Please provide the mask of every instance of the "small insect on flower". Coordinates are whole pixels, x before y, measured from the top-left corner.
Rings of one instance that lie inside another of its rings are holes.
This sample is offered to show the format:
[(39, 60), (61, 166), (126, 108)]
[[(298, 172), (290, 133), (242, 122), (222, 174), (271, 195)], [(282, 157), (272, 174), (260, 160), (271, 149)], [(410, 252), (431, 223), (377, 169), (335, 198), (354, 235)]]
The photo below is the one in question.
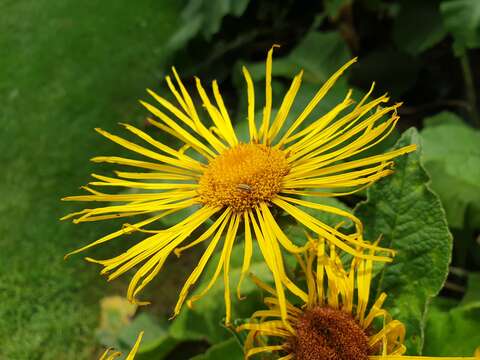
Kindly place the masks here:
[(298, 304), (287, 301), (287, 318), (283, 320), (278, 292), (270, 286), (252, 275), (253, 280), (268, 294), (264, 301), (269, 309), (259, 310), (252, 314), (250, 321), (238, 327), (237, 331), (249, 331), (244, 345), (245, 359), (261, 353), (275, 353), (282, 360), (403, 360), (413, 359), (422, 360), (435, 359), (442, 360), (479, 359), (474, 357), (441, 357), (437, 358), (418, 356), (403, 356), (407, 349), (404, 344), (405, 327), (400, 321), (392, 319), (389, 313), (382, 308), (387, 296), (384, 292), (371, 302), (370, 298), (372, 274), (372, 260), (368, 259), (354, 258), (345, 268), (334, 245), (327, 245), (324, 238), (317, 240), (310, 239), (312, 246), (303, 258), (299, 257), (299, 263), (305, 275), (307, 291), (300, 296)]
[[(91, 207), (64, 217), (78, 223), (139, 216), (135, 222), (74, 251), (70, 255), (134, 232), (144, 232), (147, 237), (119, 255), (103, 260), (86, 259), (104, 266), (101, 274), (108, 274), (109, 281), (137, 267), (126, 294), (130, 300), (139, 304), (149, 303), (137, 300), (138, 293), (159, 273), (168, 257), (173, 253), (178, 254), (198, 244), (207, 244), (205, 251), (181, 290), (174, 311), (176, 316), (189, 295), (190, 287), (197, 282), (213, 254), (220, 248), (220, 259), (208, 284), (186, 303), (191, 305), (206, 294), (223, 271), (227, 324), (231, 318), (230, 293), (230, 256), (235, 242), (244, 239), (244, 258), (236, 295), (240, 297), (240, 286), (249, 269), (252, 255), (253, 241), (257, 242), (267, 265), (273, 275), (283, 317), (287, 317), (284, 287), (297, 294), (302, 292), (288, 277), (284, 269), (283, 252), (302, 253), (309, 244), (299, 245), (292, 242), (277, 223), (276, 214), (285, 215), (352, 255), (379, 261), (391, 261), (393, 251), (386, 250), (380, 255), (371, 255), (361, 250), (375, 247), (358, 239), (362, 231), (362, 223), (350, 213), (306, 198), (314, 199), (351, 194), (392, 173), (393, 158), (415, 150), (415, 144), (374, 156), (359, 157), (363, 152), (380, 142), (393, 130), (399, 118), (396, 111), (400, 103), (378, 108), (389, 101), (386, 95), (367, 101), (374, 87), (356, 104), (352, 99), (350, 90), (336, 106), (319, 117), (313, 115), (314, 110), (346, 69), (356, 62), (356, 58), (345, 64), (324, 83), (299, 115), (289, 116), (291, 107), (300, 88), (303, 72), (295, 76), (276, 113), (272, 117), (272, 49), (268, 52), (266, 64), (265, 99), (262, 117), (257, 116), (253, 81), (247, 69), (243, 68), (248, 99), (247, 118), (250, 139), (245, 143), (239, 141), (216, 80), (212, 82), (213, 100), (199, 79), (195, 79), (196, 90), (205, 112), (199, 113), (194, 101), (175, 69), (172, 77), (166, 76), (166, 82), (176, 102), (172, 102), (148, 89), (156, 105), (141, 101), (152, 117), (147, 120), (169, 138), (169, 143), (177, 142), (178, 146), (169, 146), (134, 126), (123, 124), (125, 129), (142, 141), (142, 145), (97, 128), (100, 134), (137, 155), (142, 159), (114, 156), (97, 156), (91, 160), (130, 167), (135, 171), (117, 171), (115, 177), (93, 174), (95, 180), (83, 188), (88, 195), (72, 196), (63, 199), (73, 201), (108, 202), (105, 206)], [(329, 226), (301, 208), (309, 208), (338, 215), (351, 220), (355, 226), (352, 234), (346, 234)], [(162, 221), (189, 209), (190, 213), (170, 227), (162, 226)], [(124, 193), (106, 193), (97, 188), (113, 188), (134, 189)]]
[(252, 187), (251, 189), (250, 185), (244, 184), (238, 184), (237, 187), (238, 189), (243, 191), (250, 192), (252, 191)]

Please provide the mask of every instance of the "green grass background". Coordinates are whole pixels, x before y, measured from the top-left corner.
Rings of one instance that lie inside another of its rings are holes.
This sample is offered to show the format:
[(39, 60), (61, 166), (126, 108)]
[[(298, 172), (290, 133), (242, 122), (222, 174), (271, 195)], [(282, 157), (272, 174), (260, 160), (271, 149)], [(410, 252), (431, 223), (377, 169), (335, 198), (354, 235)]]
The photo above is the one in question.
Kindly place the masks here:
[(161, 46), (174, 29), (181, 4), (172, 0), (115, 1), (32, 0), (26, 1), (0, 0), (0, 158), (2, 166), (0, 181), (0, 359), (82, 359), (95, 357), (94, 329), (98, 326), (99, 311), (98, 300), (108, 286), (97, 274), (97, 268), (84, 263), (80, 255), (64, 262), (63, 256), (67, 251), (92, 240), (105, 231), (106, 224), (74, 225), (57, 221), (60, 216), (78, 207), (60, 202), (60, 197), (78, 192), (78, 187), (87, 181), (93, 166), (87, 160), (94, 155), (117, 153), (115, 145), (101, 138), (92, 129), (97, 126), (113, 129), (118, 121), (141, 121), (143, 112), (135, 100), (144, 96), (144, 88), (159, 83), (165, 55)]

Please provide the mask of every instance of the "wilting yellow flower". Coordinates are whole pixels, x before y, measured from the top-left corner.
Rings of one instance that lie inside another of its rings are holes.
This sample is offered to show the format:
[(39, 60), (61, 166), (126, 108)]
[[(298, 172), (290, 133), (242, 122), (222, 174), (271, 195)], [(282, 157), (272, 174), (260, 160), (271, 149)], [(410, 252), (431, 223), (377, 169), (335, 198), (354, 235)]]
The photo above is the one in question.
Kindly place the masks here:
[[(384, 292), (369, 306), (373, 264), (371, 259), (353, 258), (349, 267), (345, 268), (333, 244), (328, 245), (322, 237), (319, 241), (311, 241), (312, 246), (305, 258), (298, 257), (298, 262), (305, 273), (307, 292), (298, 306), (287, 301), (287, 319), (283, 320), (277, 291), (252, 275), (253, 281), (270, 295), (263, 300), (269, 309), (256, 311), (251, 317), (250, 322), (237, 327), (238, 331), (249, 330), (245, 343), (245, 359), (260, 353), (271, 352), (278, 352), (280, 360), (294, 359), (299, 360), (330, 360), (432, 359), (428, 357), (414, 356), (403, 356), (406, 350), (404, 343), (405, 327), (400, 321), (393, 319), (382, 306), (387, 296)], [(459, 357), (447, 357), (442, 359), (467, 359)]]
[[(312, 119), (311, 113), (345, 70), (357, 60), (352, 60), (340, 68), (320, 89), (301, 113), (291, 122), (286, 121), (301, 83), (302, 71), (295, 77), (276, 114), (272, 117), (272, 89), (271, 85), (272, 49), (268, 53), (266, 64), (266, 99), (261, 120), (255, 118), (255, 99), (253, 82), (247, 69), (243, 68), (248, 94), (248, 121), (250, 140), (242, 144), (238, 139), (216, 82), (212, 83), (214, 104), (197, 78), (196, 87), (209, 121), (202, 121), (193, 101), (174, 68), (174, 81), (167, 75), (166, 81), (178, 104), (173, 103), (149, 90), (157, 106), (141, 102), (157, 119), (147, 119), (150, 123), (185, 144), (177, 149), (160, 142), (144, 132), (130, 125), (123, 126), (148, 146), (142, 146), (99, 129), (99, 133), (116, 143), (145, 158), (141, 160), (112, 156), (93, 157), (93, 162), (106, 162), (142, 169), (137, 172), (116, 172), (116, 178), (92, 174), (95, 179), (90, 185), (101, 187), (119, 187), (145, 190), (140, 193), (107, 194), (88, 187), (83, 188), (91, 194), (67, 197), (63, 200), (119, 202), (119, 204), (87, 209), (67, 216), (76, 223), (143, 215), (149, 217), (134, 224), (126, 224), (123, 228), (71, 253), (76, 253), (134, 231), (140, 231), (150, 235), (121, 255), (105, 260), (87, 259), (105, 266), (102, 272), (112, 280), (135, 266), (140, 266), (128, 287), (128, 298), (138, 303), (136, 296), (158, 273), (169, 255), (174, 252), (178, 255), (186, 249), (208, 241), (206, 250), (181, 291), (174, 313), (178, 314), (191, 286), (196, 283), (216, 248), (221, 247), (221, 256), (211, 281), (200, 293), (189, 300), (188, 305), (203, 296), (213, 285), (223, 270), (225, 287), (226, 321), (230, 319), (230, 299), (229, 266), (232, 248), (243, 227), (245, 252), (241, 278), (237, 290), (240, 297), (240, 283), (249, 269), (254, 235), (267, 264), (273, 275), (280, 302), (285, 305), (283, 286), (298, 294), (302, 291), (289, 280), (285, 272), (282, 257), (282, 249), (292, 253), (301, 253), (306, 248), (294, 245), (277, 223), (275, 216), (279, 209), (312, 231), (352, 255), (384, 261), (391, 261), (390, 253), (380, 256), (367, 255), (359, 250), (373, 246), (357, 239), (362, 230), (361, 222), (349, 213), (336, 208), (300, 199), (302, 195), (322, 197), (345, 195), (355, 192), (392, 173), (392, 158), (416, 150), (414, 145), (370, 157), (350, 159), (382, 141), (393, 129), (399, 118), (395, 112), (400, 104), (381, 107), (389, 99), (384, 95), (367, 103), (371, 91), (355, 106), (350, 91), (341, 102), (321, 117)], [(355, 234), (346, 235), (306, 213), (299, 206), (336, 214), (352, 220), (356, 227)], [(195, 212), (169, 228), (158, 230), (146, 229), (151, 224), (178, 211), (190, 208)], [(205, 231), (189, 243), (185, 243), (208, 219), (213, 219)], [(286, 308), (282, 306), (283, 316), (287, 317)]]
[[(99, 360), (113, 360), (123, 355), (120, 351), (115, 351), (110, 348), (109, 347), (102, 355)], [(130, 352), (125, 359), (126, 360), (133, 360), (137, 352), (141, 342), (144, 332), (140, 332), (134, 345)]]

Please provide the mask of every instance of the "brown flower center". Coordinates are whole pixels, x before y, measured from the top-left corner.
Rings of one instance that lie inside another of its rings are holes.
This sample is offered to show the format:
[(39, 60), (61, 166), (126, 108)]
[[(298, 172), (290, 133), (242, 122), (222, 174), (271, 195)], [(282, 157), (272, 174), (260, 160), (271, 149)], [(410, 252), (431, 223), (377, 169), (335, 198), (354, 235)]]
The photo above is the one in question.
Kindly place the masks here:
[(237, 212), (241, 212), (263, 201), (268, 201), (280, 191), (283, 177), (288, 173), (289, 168), (284, 151), (259, 144), (241, 144), (227, 150), (210, 162), (199, 182), (199, 192), (201, 200), (205, 205), (230, 207)]
[(289, 340), (290, 351), (294, 353), (296, 360), (368, 360), (369, 350), (367, 334), (358, 324), (351, 315), (339, 310), (326, 307), (315, 307), (315, 308), (305, 311), (295, 324), (297, 335)]

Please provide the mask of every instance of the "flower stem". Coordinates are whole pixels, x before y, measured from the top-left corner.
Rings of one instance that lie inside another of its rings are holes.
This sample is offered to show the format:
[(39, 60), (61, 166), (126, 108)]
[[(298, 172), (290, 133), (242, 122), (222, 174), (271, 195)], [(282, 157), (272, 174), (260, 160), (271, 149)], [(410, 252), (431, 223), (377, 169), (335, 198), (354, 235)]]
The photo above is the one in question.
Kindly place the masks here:
[(466, 94), (470, 109), (470, 113), (472, 117), (473, 122), (480, 128), (480, 118), (477, 110), (476, 101), (476, 92), (473, 80), (471, 68), (466, 50), (460, 57), (461, 67), (462, 65), (462, 70), (464, 78)]

